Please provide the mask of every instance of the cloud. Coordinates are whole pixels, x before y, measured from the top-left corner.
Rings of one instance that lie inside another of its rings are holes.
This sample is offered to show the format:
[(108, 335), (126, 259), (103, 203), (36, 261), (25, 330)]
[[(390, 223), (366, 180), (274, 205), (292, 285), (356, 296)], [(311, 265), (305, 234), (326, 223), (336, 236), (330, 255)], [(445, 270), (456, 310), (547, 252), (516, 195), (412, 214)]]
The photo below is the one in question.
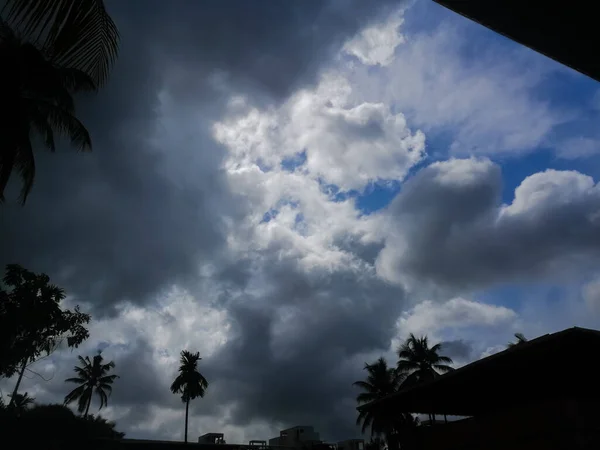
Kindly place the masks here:
[[(182, 439), (184, 407), (168, 389), (177, 371), (179, 351), (184, 348), (201, 352), (200, 368), (211, 383), (206, 397), (191, 404), (190, 436), (220, 430), (230, 442), (269, 438), (286, 426), (310, 422), (329, 440), (357, 437), (354, 381), (363, 377), (363, 363), (391, 353), (402, 332), (412, 328), (439, 338), (458, 359), (477, 354), (494, 339), (475, 340), (471, 328), (490, 329), (511, 323), (512, 310), (450, 295), (459, 286), (483, 285), (547, 265), (541, 260), (589, 250), (595, 218), (587, 222), (597, 190), (590, 178), (574, 173), (545, 173), (525, 179), (510, 206), (500, 204), (500, 171), (488, 160), (456, 160), (430, 165), (408, 180), (389, 209), (368, 215), (359, 210), (351, 192), (362, 192), (375, 183), (402, 182), (426, 156), (424, 131), (461, 126), (459, 138), (481, 144), (487, 132), (491, 149), (536, 146), (556, 119), (543, 104), (526, 93), (540, 75), (535, 70), (502, 85), (500, 76), (515, 75), (513, 63), (493, 64), (482, 74), (472, 76), (454, 50), (442, 44), (451, 36), (446, 28), (433, 35), (405, 36), (399, 32), (403, 17), (396, 2), (328, 1), (314, 0), (253, 6), (236, 2), (149, 2), (109, 3), (123, 34), (122, 53), (109, 85), (98, 97), (82, 99), (80, 113), (94, 135), (93, 155), (40, 154), (35, 188), (26, 209), (4, 204), (0, 224), (2, 262), (17, 261), (34, 270), (45, 271), (69, 292), (68, 304), (83, 303), (95, 314), (89, 341), (75, 352), (60, 352), (34, 366), (51, 382), (28, 378), (23, 386), (43, 401), (61, 401), (69, 388), (61, 381), (71, 374), (76, 354), (92, 355), (101, 347), (106, 358), (115, 360), (120, 376), (105, 414), (131, 437)], [(447, 286), (443, 302), (414, 303), (423, 297), (421, 279)], [(417, 57), (425, 50), (440, 58), (442, 87), (436, 88), (430, 61)], [(569, 235), (558, 244), (556, 238), (576, 222), (583, 235)], [(375, 85), (389, 82), (390, 96), (377, 98)], [(498, 111), (488, 112), (483, 106), (503, 94)], [(387, 74), (385, 78), (365, 78), (364, 64), (371, 73)], [(1, 380), (4, 392), (15, 380)], [(560, 204), (570, 213), (556, 216)], [(505, 112), (517, 103), (515, 117)]]
[(588, 137), (583, 137), (578, 137), (568, 138), (558, 144), (556, 151), (557, 156), (564, 159), (570, 159), (587, 158), (596, 155), (600, 152), (600, 140)]
[[(61, 380), (69, 376), (77, 354), (93, 354), (101, 347), (106, 358), (115, 360), (120, 375), (109, 408), (102, 411), (132, 437), (181, 439), (183, 409), (179, 398), (169, 392), (181, 348), (201, 351), (201, 369), (211, 383), (207, 397), (194, 403), (190, 430), (226, 431), (231, 442), (267, 437), (281, 426), (309, 420), (329, 439), (356, 436), (353, 381), (361, 377), (362, 353), (387, 350), (404, 301), (404, 290), (379, 279), (373, 267), (374, 249), (381, 245), (380, 217), (362, 217), (351, 199), (336, 199), (324, 182), (358, 189), (379, 178), (401, 178), (424, 154), (424, 135), (408, 128), (403, 116), (382, 103), (364, 102), (356, 91), (335, 93), (337, 79), (328, 80), (331, 59), (348, 39), (389, 7), (387, 1), (376, 5), (355, 1), (316, 1), (255, 7), (231, 3), (156, 2), (109, 4), (122, 33), (122, 52), (109, 84), (97, 97), (81, 99), (79, 113), (93, 135), (94, 151), (91, 155), (39, 154), (37, 184), (25, 208), (4, 204), (0, 225), (2, 262), (18, 262), (35, 271), (45, 271), (70, 294), (69, 303), (83, 303), (95, 316), (89, 341), (74, 353), (61, 351), (40, 365), (55, 377), (48, 383), (27, 379), (23, 389), (33, 389), (41, 401), (61, 401), (68, 388)], [(261, 135), (252, 141), (249, 134), (269, 132), (272, 112), (276, 122), (273, 139), (263, 141), (274, 146), (261, 155)], [(306, 148), (306, 168), (284, 168), (285, 162)], [(269, 156), (277, 164), (269, 170), (263, 164)], [(245, 148), (235, 139), (236, 133), (248, 140)], [(373, 141), (372, 158), (363, 162), (364, 153), (370, 150)], [(3, 380), (3, 390), (15, 380)], [(270, 210), (274, 218), (262, 220)]]
[[(303, 153), (305, 160), (295, 165), (307, 171), (312, 177), (322, 179), (324, 183), (335, 185), (343, 190), (362, 190), (370, 182), (389, 179), (402, 179), (410, 168), (424, 157), (425, 137), (420, 131), (411, 132), (402, 113), (393, 114), (385, 103), (372, 103), (356, 100), (361, 92), (355, 92), (339, 71), (334, 71), (323, 76), (316, 88), (302, 90), (293, 95), (286, 103), (276, 110), (263, 111), (247, 106), (242, 114), (234, 114), (226, 120), (215, 125), (215, 138), (232, 151), (230, 170), (239, 170), (241, 164), (260, 163), (271, 169), (278, 169), (285, 159)], [(234, 108), (240, 109), (243, 101), (237, 101)]]
[(386, 20), (383, 26), (379, 24), (370, 26), (365, 28), (354, 37), (345, 43), (343, 49), (348, 54), (354, 56), (362, 63), (370, 66), (374, 65), (387, 66), (393, 62), (396, 48), (400, 44), (404, 43), (405, 39), (403, 35), (399, 33), (399, 27), (404, 23), (403, 10), (400, 10)]
[(57, 154), (37, 156), (38, 173), (36, 185), (26, 208), (4, 204), (0, 227), (3, 251), (0, 263), (19, 262), (33, 270), (45, 271), (82, 301), (91, 302), (97, 311), (114, 312), (114, 305), (125, 300), (141, 303), (151, 301), (158, 292), (174, 283), (190, 283), (197, 273), (199, 261), (217, 258), (227, 240), (223, 220), (236, 220), (245, 208), (231, 194), (222, 166), (225, 151), (212, 137), (212, 122), (218, 119), (230, 96), (231, 86), (251, 97), (276, 102), (315, 79), (323, 62), (366, 22), (386, 8), (386, 1), (373, 8), (354, 1), (336, 2), (307, 1), (299, 5), (244, 6), (236, 2), (203, 5), (193, 2), (168, 3), (152, 1), (124, 6), (117, 2), (107, 4), (122, 32), (121, 54), (108, 86), (95, 97), (81, 100), (80, 115), (92, 134), (95, 151), (90, 155)]
[(378, 272), (387, 279), (408, 283), (430, 282), (451, 289), (462, 289), (489, 286), (496, 283), (547, 277), (568, 277), (597, 263), (600, 242), (599, 225), (599, 189), (592, 178), (578, 172), (549, 170), (528, 176), (516, 189), (512, 203), (505, 205), (501, 204), (501, 177), (499, 167), (486, 159), (454, 159), (429, 165), (405, 184), (402, 192), (390, 206), (391, 232), (377, 262)]
[(441, 23), (431, 31), (404, 33), (402, 42), (396, 46), (393, 60), (385, 68), (374, 70), (361, 66), (356, 67), (352, 81), (370, 87), (371, 102), (383, 98), (391, 100), (397, 109), (404, 112), (410, 123), (424, 130), (451, 140), (451, 151), (456, 155), (476, 155), (515, 154), (532, 151), (548, 141), (549, 132), (557, 125), (570, 119), (536, 95), (536, 90), (552, 69), (542, 58), (523, 48), (507, 49), (499, 45), (474, 46), (480, 41), (447, 21)]
[(505, 307), (485, 304), (458, 297), (449, 300), (443, 303), (428, 301), (421, 302), (402, 314), (398, 322), (398, 327), (404, 334), (412, 333), (416, 335), (434, 334), (447, 328), (455, 329), (476, 326), (491, 327), (509, 323), (516, 318), (516, 313)]

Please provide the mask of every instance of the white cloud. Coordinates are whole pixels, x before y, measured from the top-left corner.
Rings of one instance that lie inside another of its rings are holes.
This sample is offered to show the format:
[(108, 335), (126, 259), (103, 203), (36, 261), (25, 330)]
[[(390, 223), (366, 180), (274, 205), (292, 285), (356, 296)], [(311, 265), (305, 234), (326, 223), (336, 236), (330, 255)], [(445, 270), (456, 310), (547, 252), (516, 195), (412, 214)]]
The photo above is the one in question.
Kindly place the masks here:
[(426, 301), (419, 303), (410, 310), (402, 314), (398, 322), (398, 329), (402, 334), (414, 333), (415, 335), (436, 334), (447, 328), (463, 328), (475, 326), (489, 327), (508, 324), (516, 318), (516, 312), (505, 307), (485, 304), (458, 297), (442, 303), (438, 302)]
[(370, 88), (371, 101), (385, 98), (406, 114), (413, 123), (426, 131), (449, 133), (453, 141), (451, 149), (456, 154), (476, 154), (515, 153), (533, 150), (546, 141), (549, 133), (554, 126), (567, 120), (563, 114), (551, 108), (548, 103), (535, 96), (534, 89), (543, 79), (547, 66), (533, 55), (520, 48), (509, 53), (504, 50), (479, 48), (476, 56), (466, 56), (465, 48), (469, 42), (465, 33), (442, 22), (433, 32), (411, 34), (396, 48), (394, 60), (386, 68), (376, 71), (357, 66), (354, 75), (355, 81)]
[(600, 139), (579, 136), (565, 139), (557, 144), (556, 152), (557, 156), (563, 159), (574, 159), (585, 158), (596, 155), (600, 152)]
[(355, 99), (360, 97), (360, 89), (353, 88), (339, 71), (325, 74), (315, 89), (304, 89), (293, 95), (284, 105), (277, 109), (259, 110), (250, 106), (244, 114), (236, 114), (214, 125), (215, 138), (230, 150), (231, 156), (227, 164), (228, 170), (247, 170), (254, 164), (261, 164), (278, 171), (283, 161), (301, 152), (306, 152), (306, 161), (302, 167), (306, 175), (337, 186), (343, 190), (355, 189), (362, 190), (371, 182), (381, 180), (402, 180), (410, 168), (424, 157), (425, 137), (419, 130), (412, 134), (402, 113), (392, 113), (388, 104), (366, 102)]
[(405, 38), (399, 31), (400, 26), (404, 23), (403, 11), (399, 11), (393, 14), (382, 24), (374, 24), (364, 29), (344, 45), (343, 51), (350, 55), (355, 56), (362, 63), (366, 65), (376, 65), (387, 66), (392, 63), (396, 47), (404, 42)]

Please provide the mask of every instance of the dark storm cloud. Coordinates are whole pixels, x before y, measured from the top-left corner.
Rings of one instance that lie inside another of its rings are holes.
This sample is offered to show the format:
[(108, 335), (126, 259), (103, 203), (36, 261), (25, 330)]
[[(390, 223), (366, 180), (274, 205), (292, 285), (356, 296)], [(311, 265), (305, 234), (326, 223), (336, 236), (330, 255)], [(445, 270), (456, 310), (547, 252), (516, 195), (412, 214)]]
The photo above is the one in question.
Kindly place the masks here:
[[(64, 154), (37, 156), (37, 180), (26, 208), (3, 204), (0, 220), (0, 263), (18, 262), (34, 270), (47, 272), (80, 301), (91, 301), (97, 310), (112, 311), (111, 306), (122, 300), (142, 302), (172, 282), (184, 283), (195, 275), (198, 258), (210, 259), (224, 242), (219, 216), (234, 215), (244, 207), (231, 198), (219, 167), (224, 151), (211, 140), (209, 128), (228, 96), (218, 89), (217, 73), (222, 85), (255, 97), (279, 101), (299, 85), (313, 81), (322, 62), (344, 38), (357, 30), (360, 25), (380, 13), (386, 4), (355, 0), (276, 2), (210, 1), (140, 1), (107, 2), (122, 34), (121, 54), (107, 87), (94, 97), (81, 100), (80, 115), (93, 136), (94, 154), (74, 155), (65, 150)], [(152, 139), (157, 126), (158, 93), (166, 93), (177, 108), (201, 111), (203, 116), (193, 136), (177, 135), (181, 130), (171, 130), (177, 139), (157, 144)], [(178, 183), (178, 173), (186, 173), (186, 183)]]
[(441, 342), (442, 348), (442, 354), (451, 358), (454, 362), (469, 361), (473, 359), (474, 354), (474, 350), (472, 344), (464, 340), (460, 339), (459, 340), (445, 341)]
[[(395, 331), (395, 323), (403, 303), (403, 291), (386, 284), (371, 275), (348, 270), (325, 275), (321, 271), (307, 272), (289, 267), (282, 271), (265, 265), (263, 276), (274, 278), (266, 285), (276, 286), (267, 298), (242, 297), (231, 302), (228, 308), (232, 319), (233, 335), (225, 346), (205, 362), (206, 371), (217, 381), (205, 402), (224, 401), (236, 405), (231, 422), (243, 426), (257, 419), (288, 426), (305, 423), (315, 426), (327, 440), (357, 437), (355, 402), (356, 391), (351, 383), (364, 377), (362, 353), (386, 351)], [(198, 405), (197, 413), (206, 413), (206, 404)], [(277, 280), (284, 271), (287, 275), (284, 281)]]
[(446, 288), (480, 287), (499, 282), (527, 279), (539, 276), (567, 277), (596, 265), (600, 254), (600, 190), (591, 178), (577, 172), (550, 170), (527, 177), (516, 190), (514, 199), (508, 207), (501, 205), (502, 189), (500, 167), (486, 160), (466, 159), (436, 163), (421, 171), (403, 187), (402, 191), (389, 208), (395, 222), (395, 227), (378, 259), (378, 270), (393, 279), (422, 282), (431, 281)]

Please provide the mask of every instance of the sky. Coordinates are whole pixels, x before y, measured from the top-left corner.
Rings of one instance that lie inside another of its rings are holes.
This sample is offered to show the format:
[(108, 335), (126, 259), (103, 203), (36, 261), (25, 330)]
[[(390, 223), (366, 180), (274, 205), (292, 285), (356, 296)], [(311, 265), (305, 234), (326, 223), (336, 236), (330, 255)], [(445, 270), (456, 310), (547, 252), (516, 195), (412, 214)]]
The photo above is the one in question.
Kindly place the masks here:
[[(68, 293), (67, 306), (79, 305), (93, 315), (89, 340), (78, 349), (60, 351), (34, 364), (21, 387), (40, 402), (62, 402), (77, 355), (92, 355), (99, 350), (116, 364), (117, 379), (108, 407), (100, 411), (131, 438), (182, 440), (185, 406), (169, 390), (182, 348), (201, 352), (200, 369), (210, 383), (206, 396), (190, 404), (190, 439), (208, 432), (223, 432), (228, 443), (275, 437), (280, 429), (300, 424), (313, 426), (329, 441), (358, 437), (354, 381), (365, 377), (364, 364), (384, 355), (393, 365), (395, 348), (411, 333), (429, 335), (458, 366), (502, 350), (518, 331), (531, 338), (573, 326), (600, 328), (600, 135), (600, 91), (598, 83), (428, 1), (309, 0), (284, 2), (113, 0), (105, 2), (121, 32), (121, 52), (108, 84), (98, 94), (78, 98), (78, 114), (93, 136), (93, 153), (76, 155), (66, 144), (55, 155), (37, 152), (37, 181), (25, 207), (18, 205), (16, 182), (0, 211), (0, 263), (18, 263), (31, 270), (45, 272)], [(10, 393), (15, 380), (1, 380), (2, 394)]]

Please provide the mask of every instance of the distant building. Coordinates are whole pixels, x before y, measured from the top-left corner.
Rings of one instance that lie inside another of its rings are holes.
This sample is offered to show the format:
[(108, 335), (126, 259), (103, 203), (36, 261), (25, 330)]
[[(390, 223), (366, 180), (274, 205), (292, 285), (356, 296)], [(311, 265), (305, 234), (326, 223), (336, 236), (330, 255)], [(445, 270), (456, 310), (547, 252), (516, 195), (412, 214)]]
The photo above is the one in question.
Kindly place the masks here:
[(315, 431), (312, 426), (296, 426), (291, 428), (280, 431), (280, 435), (277, 437), (269, 439), (269, 446), (279, 447), (296, 448), (308, 447), (316, 444), (320, 444), (321, 442), (319, 433)]
[(213, 445), (218, 444), (225, 444), (224, 435), (223, 433), (208, 433), (203, 435), (198, 438), (198, 443), (201, 444), (209, 444)]

